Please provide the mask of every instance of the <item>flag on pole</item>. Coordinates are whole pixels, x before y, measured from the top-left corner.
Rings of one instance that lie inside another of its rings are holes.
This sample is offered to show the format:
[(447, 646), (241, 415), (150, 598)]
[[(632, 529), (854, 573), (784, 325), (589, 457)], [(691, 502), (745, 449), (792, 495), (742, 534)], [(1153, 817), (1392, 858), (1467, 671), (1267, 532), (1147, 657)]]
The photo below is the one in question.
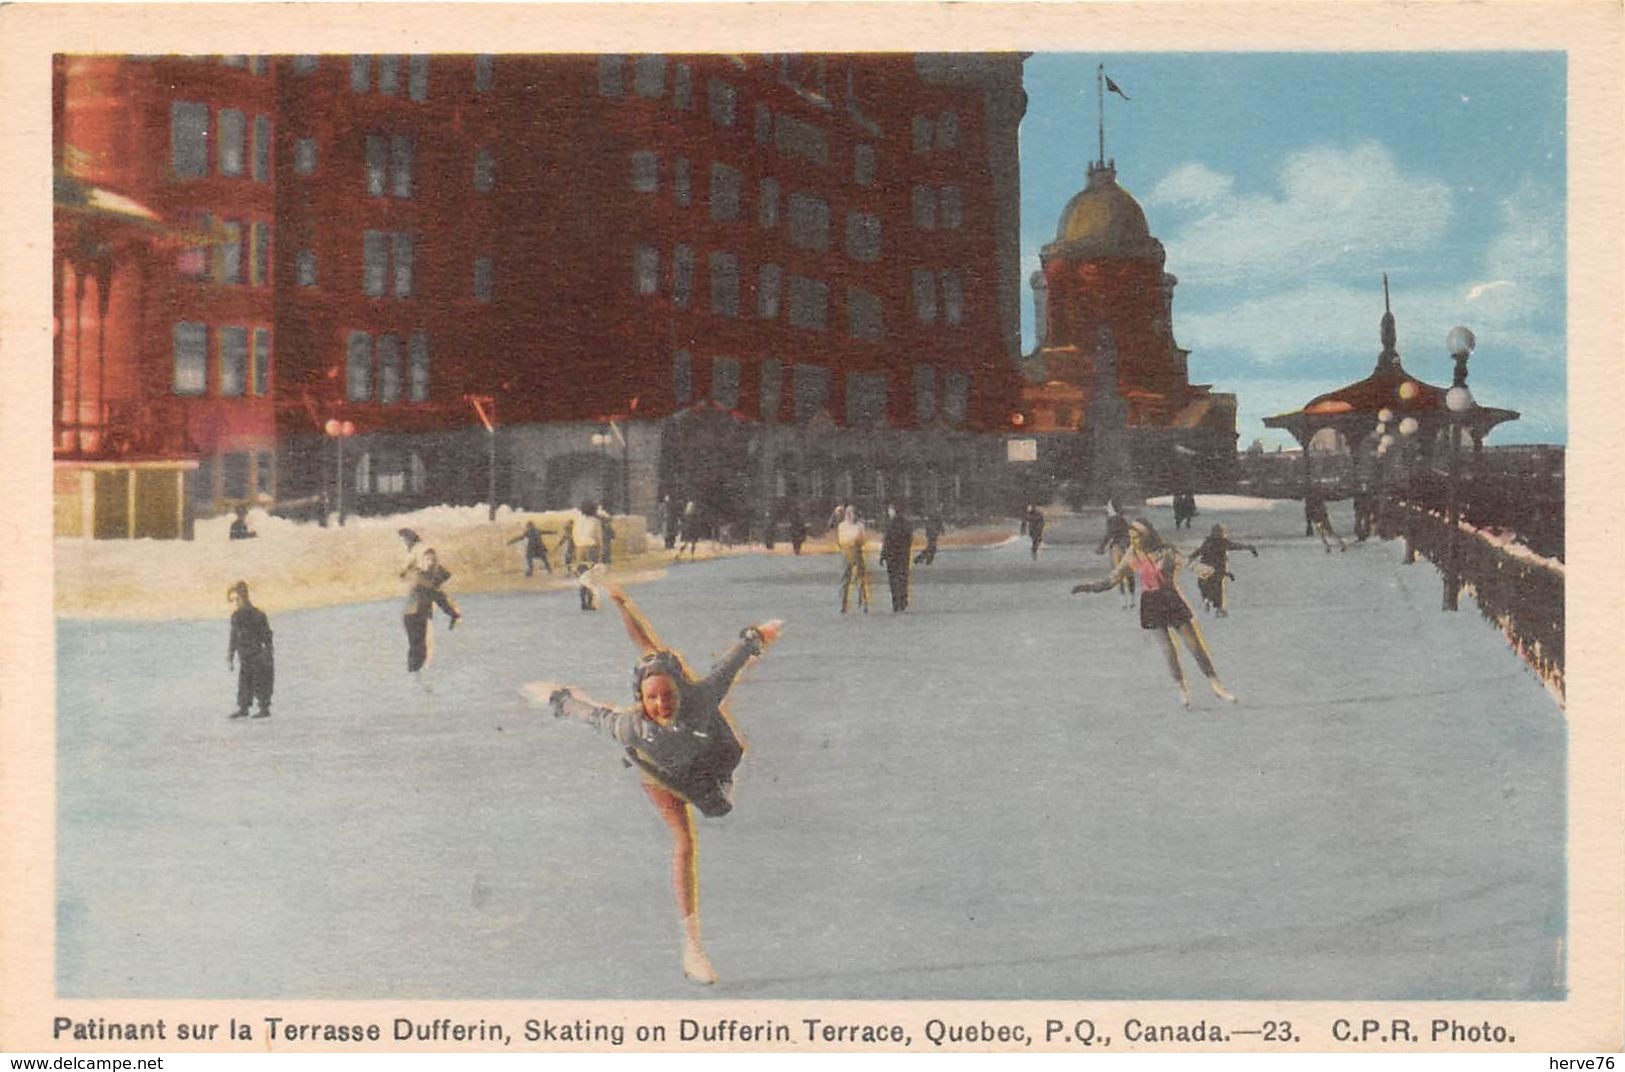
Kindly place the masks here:
[(1116, 93), (1126, 101), (1131, 100), (1117, 84), (1111, 79), (1109, 75), (1105, 75), (1105, 85), (1107, 90)]

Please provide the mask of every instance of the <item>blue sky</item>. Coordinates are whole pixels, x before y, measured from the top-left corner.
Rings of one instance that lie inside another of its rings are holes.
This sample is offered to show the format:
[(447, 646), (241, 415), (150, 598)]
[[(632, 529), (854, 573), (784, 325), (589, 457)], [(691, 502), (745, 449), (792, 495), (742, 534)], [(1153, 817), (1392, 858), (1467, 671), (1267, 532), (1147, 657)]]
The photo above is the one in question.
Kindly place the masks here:
[(1312, 396), (1370, 374), (1380, 347), (1381, 274), (1389, 272), (1401, 357), (1410, 372), (1431, 383), (1449, 383), (1451, 363), (1443, 342), (1449, 327), (1466, 323), (1479, 338), (1469, 377), (1479, 401), (1522, 411), (1523, 419), (1497, 430), (1490, 443), (1566, 442), (1565, 247), (1566, 60), (1560, 52), (1352, 54), (1035, 54), (1025, 63), (1029, 106), (1021, 129), (1024, 351), (1034, 347), (1030, 277), (1069, 197), (1081, 188), (1097, 147), (1095, 70), (1099, 62), (1132, 100), (1106, 95), (1106, 156), (1116, 158), (1119, 182), (1140, 201), (1176, 278), (1173, 331), (1190, 356), (1191, 379), (1238, 394), (1240, 442), (1291, 443), (1260, 424), (1265, 415), (1297, 409)]

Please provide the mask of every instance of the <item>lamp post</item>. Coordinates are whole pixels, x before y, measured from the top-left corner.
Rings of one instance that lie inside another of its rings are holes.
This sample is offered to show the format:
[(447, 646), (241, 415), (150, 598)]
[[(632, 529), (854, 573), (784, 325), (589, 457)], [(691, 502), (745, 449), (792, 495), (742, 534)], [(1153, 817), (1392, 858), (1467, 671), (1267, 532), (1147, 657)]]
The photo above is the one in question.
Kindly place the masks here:
[(1458, 575), (1457, 544), (1460, 519), (1459, 489), (1460, 477), (1460, 438), (1462, 421), (1476, 406), (1467, 384), (1468, 362), (1476, 343), (1473, 333), (1467, 327), (1457, 326), (1448, 333), (1446, 343), (1455, 363), (1452, 385), (1446, 393), (1445, 400), (1449, 423), (1450, 451), (1446, 516), (1447, 529), (1446, 562), (1442, 610), (1455, 612), (1459, 605), (1460, 579)]
[(607, 450), (609, 445), (613, 440), (611, 433), (607, 431), (594, 432), (591, 437), (591, 443), (599, 449), (600, 457), (600, 470), (603, 492), (603, 497), (607, 500), (611, 492), (612, 485), (610, 480), (607, 456)]
[(336, 502), (339, 526), (344, 525), (346, 517), (344, 494), (344, 440), (354, 435), (355, 429), (354, 423), (333, 418), (328, 420), (324, 427), (325, 434), (333, 440), (335, 447)]

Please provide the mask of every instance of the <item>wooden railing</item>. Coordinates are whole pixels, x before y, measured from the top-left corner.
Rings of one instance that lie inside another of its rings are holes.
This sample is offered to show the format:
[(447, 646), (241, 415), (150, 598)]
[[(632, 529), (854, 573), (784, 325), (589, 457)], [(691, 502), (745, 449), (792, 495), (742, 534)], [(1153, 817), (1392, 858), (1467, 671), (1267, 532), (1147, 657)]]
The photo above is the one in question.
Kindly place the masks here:
[(1409, 552), (1424, 556), (1460, 585), (1460, 591), (1471, 596), (1483, 616), (1501, 629), (1514, 650), (1538, 675), (1561, 705), (1564, 700), (1565, 565), (1561, 561), (1540, 555), (1505, 531), (1481, 529), (1462, 521), (1452, 546), (1450, 530), (1443, 513), (1404, 499), (1390, 499), (1379, 517), (1379, 528), (1384, 538), (1404, 538)]

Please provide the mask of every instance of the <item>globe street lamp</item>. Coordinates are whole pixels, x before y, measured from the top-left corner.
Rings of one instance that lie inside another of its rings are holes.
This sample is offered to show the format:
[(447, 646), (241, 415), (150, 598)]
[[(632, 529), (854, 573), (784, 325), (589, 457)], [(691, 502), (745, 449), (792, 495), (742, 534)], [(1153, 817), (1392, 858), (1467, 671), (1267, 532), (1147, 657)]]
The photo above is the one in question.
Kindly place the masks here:
[(339, 525), (344, 525), (346, 516), (344, 498), (344, 451), (343, 446), (345, 439), (354, 435), (355, 429), (353, 422), (340, 420), (335, 418), (327, 421), (324, 427), (324, 433), (334, 441), (335, 447), (336, 500)]
[(1457, 326), (1448, 333), (1446, 343), (1455, 363), (1452, 384), (1445, 396), (1450, 440), (1450, 453), (1446, 515), (1447, 529), (1446, 560), (1442, 609), (1452, 612), (1458, 610), (1461, 582), (1458, 574), (1457, 551), (1458, 530), (1460, 523), (1459, 485), (1460, 481), (1460, 439), (1462, 423), (1476, 406), (1467, 384), (1468, 361), (1476, 345), (1474, 334), (1467, 327)]

